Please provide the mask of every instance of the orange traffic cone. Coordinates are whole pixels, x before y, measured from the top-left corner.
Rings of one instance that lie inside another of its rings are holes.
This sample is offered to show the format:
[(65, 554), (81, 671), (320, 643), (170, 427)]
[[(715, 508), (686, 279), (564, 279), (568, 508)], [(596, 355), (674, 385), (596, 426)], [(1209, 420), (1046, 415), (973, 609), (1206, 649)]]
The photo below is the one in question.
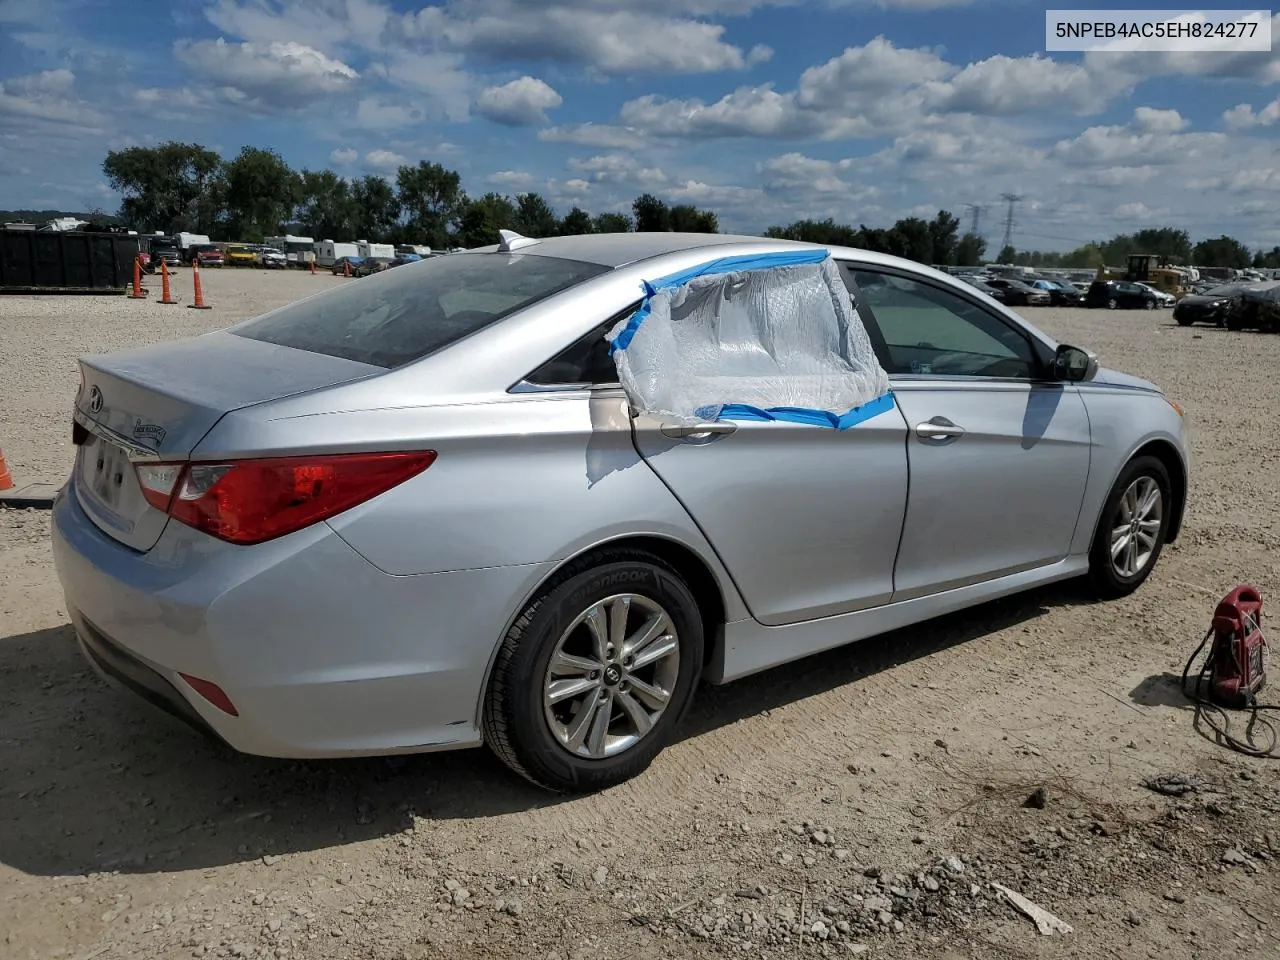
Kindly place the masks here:
[(137, 299), (146, 298), (141, 286), (141, 255), (134, 258), (134, 265), (132, 285), (132, 290), (127, 296), (132, 299)]
[(6, 464), (2, 450), (0, 450), (0, 491), (9, 490), (15, 486), (12, 476)]
[(194, 302), (188, 305), (189, 308), (198, 309), (211, 309), (211, 306), (205, 304), (203, 299), (201, 279), (199, 269), (199, 258), (193, 260), (192, 265), (193, 290), (194, 294)]
[(162, 284), (162, 297), (158, 302), (164, 304), (177, 304), (177, 301), (172, 297), (171, 292), (169, 274), (166, 261), (162, 258), (161, 262)]
[(17, 487), (8, 468), (2, 451), (0, 451), (0, 508), (34, 509), (49, 509), (55, 504), (59, 490), (59, 485), (47, 483), (30, 483)]
[(350, 262), (351, 261), (347, 260), (344, 263), (344, 277), (350, 278), (352, 274)]
[(314, 259), (309, 262), (309, 270), (311, 275), (316, 275), (316, 263)]

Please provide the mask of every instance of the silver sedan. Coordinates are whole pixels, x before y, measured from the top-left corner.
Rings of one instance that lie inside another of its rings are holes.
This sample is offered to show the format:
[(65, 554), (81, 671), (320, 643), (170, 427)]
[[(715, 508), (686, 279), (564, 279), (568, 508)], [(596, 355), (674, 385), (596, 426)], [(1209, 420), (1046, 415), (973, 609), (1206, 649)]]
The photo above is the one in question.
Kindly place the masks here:
[(423, 261), (344, 285), (209, 336), (83, 359), (73, 421), (78, 463), (54, 510), (55, 560), (83, 651), (103, 673), (241, 751), (282, 758), (425, 752), (487, 744), (518, 773), (552, 790), (596, 790), (640, 773), (670, 740), (701, 679), (716, 684), (1051, 581), (1086, 576), (1104, 599), (1136, 590), (1180, 528), (1188, 483), (1188, 443), (1181, 409), (1149, 382), (1100, 368), (1089, 351), (1057, 343), (981, 291), (926, 266), (854, 249), (829, 248), (893, 390), (887, 411), (844, 431), (782, 421), (719, 420), (691, 427), (636, 413), (620, 383), (604, 335), (636, 310), (644, 283), (723, 257), (816, 248), (750, 237), (654, 233), (525, 240)]

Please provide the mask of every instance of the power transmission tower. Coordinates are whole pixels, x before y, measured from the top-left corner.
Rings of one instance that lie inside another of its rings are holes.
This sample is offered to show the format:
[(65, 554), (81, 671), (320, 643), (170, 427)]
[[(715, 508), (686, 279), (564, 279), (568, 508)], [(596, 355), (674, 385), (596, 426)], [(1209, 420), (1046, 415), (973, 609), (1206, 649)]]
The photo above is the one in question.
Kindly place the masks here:
[(983, 206), (970, 203), (963, 204), (971, 213), (971, 220), (970, 233), (975, 236), (980, 236), (980, 219)]
[(1011, 193), (1003, 193), (1000, 198), (1008, 203), (1005, 225), (1005, 231), (1001, 247), (1002, 251), (1012, 245), (1015, 205), (1024, 197)]

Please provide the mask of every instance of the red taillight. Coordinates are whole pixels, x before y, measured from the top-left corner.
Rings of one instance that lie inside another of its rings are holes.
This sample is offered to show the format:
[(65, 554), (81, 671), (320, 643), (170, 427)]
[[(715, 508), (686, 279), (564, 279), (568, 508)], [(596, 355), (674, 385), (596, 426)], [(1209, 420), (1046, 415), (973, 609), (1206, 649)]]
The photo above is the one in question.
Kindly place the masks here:
[(254, 544), (284, 535), (335, 515), (384, 492), (427, 469), (437, 459), (435, 450), (245, 460), (215, 463), (169, 464), (137, 464), (138, 479), (148, 502), (183, 523), (231, 543)]

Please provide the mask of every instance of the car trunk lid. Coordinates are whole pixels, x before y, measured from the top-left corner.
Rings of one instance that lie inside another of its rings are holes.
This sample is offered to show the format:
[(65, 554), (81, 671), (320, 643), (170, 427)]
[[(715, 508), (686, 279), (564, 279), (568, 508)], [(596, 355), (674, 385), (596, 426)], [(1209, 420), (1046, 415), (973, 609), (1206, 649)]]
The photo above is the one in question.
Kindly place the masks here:
[(80, 362), (83, 384), (75, 404), (77, 456), (74, 472), (77, 497), (93, 522), (109, 536), (136, 550), (147, 551), (157, 542), (169, 518), (146, 501), (132, 465), (135, 461), (186, 461), (198, 443), (223, 416), (230, 411), (382, 373), (381, 367), (299, 350), (218, 332), (197, 338), (84, 358)]

